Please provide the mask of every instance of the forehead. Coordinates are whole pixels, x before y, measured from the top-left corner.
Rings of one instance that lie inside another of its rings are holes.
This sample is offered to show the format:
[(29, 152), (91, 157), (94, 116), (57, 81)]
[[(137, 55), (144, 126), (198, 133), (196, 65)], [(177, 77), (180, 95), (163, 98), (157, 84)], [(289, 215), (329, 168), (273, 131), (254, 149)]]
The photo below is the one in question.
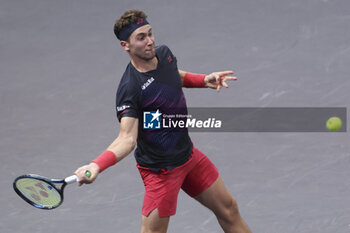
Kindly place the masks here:
[(138, 34), (147, 33), (153, 28), (148, 24), (143, 26), (142, 26), (135, 30), (131, 35), (132, 36), (137, 36)]

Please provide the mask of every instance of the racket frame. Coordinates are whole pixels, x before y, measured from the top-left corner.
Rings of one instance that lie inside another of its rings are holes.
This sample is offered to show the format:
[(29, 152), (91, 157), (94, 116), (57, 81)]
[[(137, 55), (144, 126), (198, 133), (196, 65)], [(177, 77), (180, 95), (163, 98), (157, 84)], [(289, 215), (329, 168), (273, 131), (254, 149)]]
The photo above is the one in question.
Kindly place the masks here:
[[(63, 193), (64, 189), (67, 184), (73, 183), (78, 181), (78, 177), (75, 175), (70, 176), (64, 179), (50, 179), (39, 175), (33, 174), (29, 174), (25, 175), (22, 175), (16, 178), (13, 183), (13, 187), (16, 193), (24, 200), (31, 205), (37, 208), (49, 210), (54, 209), (61, 205), (63, 201), (64, 197)], [(37, 180), (42, 181), (48, 184), (54, 188), (59, 194), (61, 199), (59, 203), (57, 205), (53, 206), (43, 206), (36, 203), (28, 199), (17, 187), (16, 182), (21, 179), (25, 178), (33, 179)], [(59, 188), (54, 184), (60, 184), (61, 182), (62, 186)]]

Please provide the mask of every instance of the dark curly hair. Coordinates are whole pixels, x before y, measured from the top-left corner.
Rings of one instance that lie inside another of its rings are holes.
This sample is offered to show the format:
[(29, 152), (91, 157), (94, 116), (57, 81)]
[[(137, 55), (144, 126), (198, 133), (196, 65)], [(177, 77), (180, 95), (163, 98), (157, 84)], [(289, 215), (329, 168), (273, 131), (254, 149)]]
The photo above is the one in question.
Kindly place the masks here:
[(136, 23), (140, 17), (146, 19), (147, 17), (147, 16), (143, 11), (139, 10), (128, 10), (115, 22), (114, 27), (114, 33), (118, 39), (120, 39), (119, 34), (122, 29), (126, 27), (129, 27), (132, 23)]

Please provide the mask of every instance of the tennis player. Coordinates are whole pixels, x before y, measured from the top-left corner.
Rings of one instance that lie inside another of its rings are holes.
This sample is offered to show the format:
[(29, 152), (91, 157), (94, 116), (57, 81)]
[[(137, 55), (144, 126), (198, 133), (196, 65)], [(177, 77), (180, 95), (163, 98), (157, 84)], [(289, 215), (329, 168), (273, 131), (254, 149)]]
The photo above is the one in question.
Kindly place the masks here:
[[(211, 210), (215, 215), (224, 232), (236, 233), (251, 232), (239, 213), (237, 202), (226, 189), (217, 169), (207, 157), (195, 147), (189, 136), (187, 129), (169, 128), (163, 128), (156, 125), (160, 118), (161, 114), (187, 114), (186, 102), (182, 88), (212, 88), (218, 91), (223, 87), (228, 87), (226, 80), (236, 80), (236, 77), (231, 77), (232, 71), (215, 72), (207, 75), (186, 72), (178, 69), (177, 60), (168, 47), (164, 45), (156, 47), (151, 25), (147, 22), (147, 16), (144, 12), (137, 10), (131, 10), (124, 13), (115, 23), (114, 30), (122, 48), (129, 53), (131, 61), (124, 72), (117, 91), (116, 102), (117, 117), (120, 122), (120, 131), (118, 136), (106, 150), (89, 164), (78, 168), (75, 173), (80, 179), (79, 185), (92, 183), (101, 172), (125, 158), (136, 146), (135, 155), (137, 165), (145, 186), (145, 192), (142, 210), (141, 233), (166, 233), (170, 217), (176, 213), (177, 199), (180, 188), (192, 197)], [(151, 114), (149, 120), (153, 128), (144, 127), (145, 113)], [(93, 174), (88, 179), (84, 174), (87, 169)]]

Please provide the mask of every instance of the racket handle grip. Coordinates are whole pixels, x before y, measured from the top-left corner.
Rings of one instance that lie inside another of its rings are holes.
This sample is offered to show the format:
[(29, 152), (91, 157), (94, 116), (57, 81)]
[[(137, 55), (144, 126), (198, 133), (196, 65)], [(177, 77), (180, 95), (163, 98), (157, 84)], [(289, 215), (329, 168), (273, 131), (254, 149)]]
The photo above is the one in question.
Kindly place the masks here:
[(78, 177), (75, 175), (73, 175), (65, 178), (65, 182), (68, 184), (74, 183), (79, 181)]
[[(65, 182), (68, 184), (74, 183), (79, 181), (79, 178), (75, 175), (73, 175), (65, 178)], [(91, 177), (91, 172), (88, 170), (85, 171), (85, 176), (89, 178)]]

